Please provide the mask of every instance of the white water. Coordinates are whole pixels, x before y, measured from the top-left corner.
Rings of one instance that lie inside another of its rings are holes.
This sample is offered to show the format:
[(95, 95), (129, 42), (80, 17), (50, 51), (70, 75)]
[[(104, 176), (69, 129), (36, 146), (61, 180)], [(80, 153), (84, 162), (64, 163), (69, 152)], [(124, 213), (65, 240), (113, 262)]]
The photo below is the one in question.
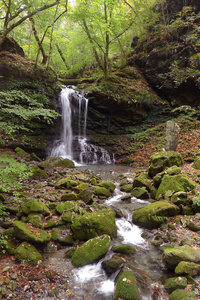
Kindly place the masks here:
[[(54, 146), (50, 153), (49, 157), (61, 157), (70, 159), (75, 161), (76, 164), (96, 164), (101, 163), (110, 164), (114, 162), (114, 160), (106, 150), (100, 147), (89, 142), (86, 136), (87, 123), (88, 103), (88, 99), (76, 90), (72, 88), (64, 87), (61, 92), (59, 99), (61, 104), (62, 114), (62, 120), (61, 135), (59, 140), (55, 142)], [(73, 135), (72, 127), (74, 128), (78, 135)]]

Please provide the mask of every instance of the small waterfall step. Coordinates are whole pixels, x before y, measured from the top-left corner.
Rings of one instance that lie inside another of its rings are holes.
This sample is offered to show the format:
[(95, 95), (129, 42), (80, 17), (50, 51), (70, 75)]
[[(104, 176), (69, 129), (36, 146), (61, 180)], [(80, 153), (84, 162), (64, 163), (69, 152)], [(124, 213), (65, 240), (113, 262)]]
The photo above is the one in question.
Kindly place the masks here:
[(76, 90), (75, 87), (63, 87), (61, 92), (59, 96), (59, 100), (61, 107), (62, 115), (62, 119), (60, 139), (55, 141), (51, 150), (48, 157), (60, 157), (67, 158), (73, 160), (78, 163), (83, 164), (102, 164), (100, 163), (109, 164), (114, 163), (114, 157), (108, 153), (105, 149), (94, 144), (86, 137), (87, 122), (88, 104), (88, 100), (83, 93)]

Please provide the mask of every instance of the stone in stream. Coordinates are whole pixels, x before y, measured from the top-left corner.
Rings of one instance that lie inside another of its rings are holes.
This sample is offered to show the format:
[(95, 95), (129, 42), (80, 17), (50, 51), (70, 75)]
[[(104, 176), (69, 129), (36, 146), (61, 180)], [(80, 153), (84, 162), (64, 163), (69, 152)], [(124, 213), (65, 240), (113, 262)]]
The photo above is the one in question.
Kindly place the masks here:
[(112, 247), (112, 251), (116, 253), (127, 254), (134, 254), (136, 250), (135, 249), (133, 246), (127, 245), (120, 245)]
[(179, 289), (183, 289), (187, 287), (187, 279), (186, 277), (182, 277), (178, 276), (180, 277), (174, 277), (167, 279), (164, 285), (165, 289), (169, 292), (171, 293), (172, 292), (175, 290)]
[(37, 265), (39, 261), (42, 261), (42, 256), (37, 250), (34, 246), (26, 242), (24, 242), (20, 244), (15, 251), (15, 257), (21, 261), (25, 261), (30, 263), (34, 265)]
[(77, 248), (72, 257), (72, 262), (73, 266), (78, 267), (91, 263), (98, 260), (104, 256), (107, 252), (109, 248), (111, 239), (110, 240), (110, 236), (106, 235), (102, 235), (102, 236), (91, 239), (84, 243), (84, 244)]
[(114, 300), (117, 299), (135, 300), (139, 300), (141, 299), (136, 283), (136, 279), (134, 274), (132, 271), (124, 270), (118, 275), (117, 279), (116, 286), (113, 298)]
[(180, 128), (175, 122), (171, 121), (167, 121), (166, 126), (166, 141), (165, 150), (168, 151), (176, 151), (176, 150), (178, 143)]
[(175, 272), (177, 275), (181, 275), (186, 274), (192, 276), (197, 276), (195, 275), (200, 274), (200, 264), (197, 264), (193, 262), (187, 262), (183, 261), (181, 262), (176, 266), (175, 271)]
[(169, 300), (197, 300), (195, 293), (191, 291), (179, 289), (178, 289), (174, 291), (173, 291), (169, 298)]
[(102, 267), (105, 271), (108, 276), (109, 276), (114, 273), (118, 270), (123, 267), (126, 261), (125, 259), (117, 255), (114, 255), (113, 257), (107, 260), (104, 260), (101, 265), (102, 265)]

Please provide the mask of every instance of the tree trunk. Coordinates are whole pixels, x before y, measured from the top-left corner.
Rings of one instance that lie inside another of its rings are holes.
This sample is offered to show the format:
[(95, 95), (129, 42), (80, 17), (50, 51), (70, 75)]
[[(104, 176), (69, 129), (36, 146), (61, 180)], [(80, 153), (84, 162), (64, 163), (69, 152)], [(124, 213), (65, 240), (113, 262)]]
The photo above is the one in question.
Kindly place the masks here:
[(36, 64), (35, 62), (36, 66), (38, 62), (39, 52), (41, 51), (43, 57), (42, 64), (44, 64), (45, 65), (47, 61), (48, 56), (45, 53), (44, 49), (37, 33), (36, 26), (35, 28), (35, 23), (33, 18), (29, 18), (30, 22), (31, 20), (32, 28), (36, 42), (37, 42), (39, 47), (37, 56), (36, 60)]
[(56, 44), (56, 46), (61, 58), (65, 65), (68, 70), (69, 68), (69, 67), (65, 59), (65, 57), (64, 57), (62, 52), (58, 44)]

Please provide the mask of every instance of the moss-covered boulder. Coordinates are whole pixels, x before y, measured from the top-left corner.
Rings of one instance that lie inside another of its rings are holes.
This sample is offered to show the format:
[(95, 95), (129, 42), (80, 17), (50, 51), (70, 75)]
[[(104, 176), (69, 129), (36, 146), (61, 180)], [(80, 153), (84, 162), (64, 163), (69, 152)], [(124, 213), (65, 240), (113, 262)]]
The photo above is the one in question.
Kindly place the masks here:
[(148, 190), (146, 191), (150, 191), (150, 179), (149, 181), (147, 172), (142, 172), (144, 173), (140, 173), (139, 175), (134, 178), (133, 185), (134, 189), (136, 187), (144, 187)]
[(171, 198), (171, 202), (179, 206), (182, 205), (186, 205), (188, 201), (187, 202), (187, 197), (188, 197), (186, 192), (180, 191), (181, 192), (177, 192), (173, 194)]
[(174, 277), (167, 279), (164, 285), (165, 289), (169, 292), (171, 293), (172, 292), (175, 290), (179, 289), (183, 289), (186, 288), (187, 284), (187, 279), (186, 277), (182, 277), (178, 276), (180, 277)]
[(177, 206), (169, 202), (165, 201), (158, 201), (160, 202), (155, 202), (150, 204), (143, 208), (134, 211), (132, 217), (133, 223), (135, 223), (146, 228), (156, 228), (158, 227), (165, 222), (168, 218), (168, 217), (173, 216), (179, 214), (180, 210), (181, 209)]
[(61, 196), (61, 201), (72, 201), (77, 200), (77, 195), (74, 193), (67, 193)]
[(36, 243), (40, 244), (49, 242), (51, 238), (49, 234), (45, 231), (41, 229), (39, 229), (35, 227), (30, 226), (30, 224), (27, 224), (21, 221), (14, 221), (13, 224), (15, 236), (20, 240), (27, 241), (27, 242)]
[(115, 184), (111, 181), (103, 181), (99, 183), (100, 188), (101, 187), (104, 187), (110, 191), (112, 193), (115, 189), (116, 188)]
[(72, 257), (72, 262), (73, 266), (77, 267), (86, 265), (100, 259), (101, 258), (106, 254), (109, 248), (110, 244), (110, 236), (106, 235), (103, 235), (89, 240), (82, 245), (78, 248), (76, 250)]
[(105, 209), (105, 210), (94, 213), (86, 213), (79, 217), (73, 219), (71, 227), (73, 234), (74, 238), (77, 239), (82, 240), (86, 240), (90, 239), (99, 235), (106, 234), (110, 235), (112, 237), (116, 237), (117, 232), (117, 228), (115, 222), (115, 216), (114, 212), (108, 209)]
[(198, 249), (196, 249), (188, 245), (183, 245), (185, 246), (180, 246), (172, 248), (168, 248), (164, 249), (163, 256), (163, 261), (167, 268), (171, 269), (175, 269), (175, 268), (179, 263), (183, 261), (190, 262), (199, 263), (200, 261), (200, 250)]
[(49, 172), (54, 171), (52, 170), (56, 167), (67, 168), (75, 168), (74, 162), (68, 159), (64, 159), (60, 157), (54, 158), (56, 157), (52, 157), (47, 159), (46, 160), (39, 163), (38, 166), (42, 169)]
[(107, 198), (111, 196), (111, 193), (107, 188), (103, 187), (98, 187), (98, 186), (94, 188), (94, 194), (99, 197), (102, 198)]
[(70, 201), (67, 201), (62, 203), (58, 205), (57, 205), (55, 209), (57, 213), (59, 213), (61, 215), (65, 212), (69, 211), (73, 211), (73, 210), (75, 206), (74, 202)]
[(177, 153), (173, 151), (165, 152), (167, 151), (164, 151), (157, 153), (150, 158), (150, 164), (148, 172), (148, 175), (153, 178), (155, 175), (163, 171), (167, 168), (175, 165), (178, 166), (182, 166), (184, 163), (183, 159), (180, 154)]
[(43, 170), (38, 167), (32, 167), (31, 170), (32, 173), (31, 178), (35, 180), (46, 179), (48, 176), (45, 170)]
[(127, 193), (131, 193), (133, 189), (133, 186), (130, 184), (124, 184), (126, 185), (122, 185), (120, 188), (120, 190)]
[(43, 226), (43, 224), (44, 216), (42, 214), (38, 214), (32, 213), (28, 215), (27, 220), (30, 223), (34, 226), (40, 228), (44, 227)]
[(179, 289), (178, 289), (174, 291), (170, 294), (169, 300), (197, 300), (195, 293), (191, 291)]
[(181, 170), (180, 168), (176, 166), (171, 166), (173, 167), (168, 168), (162, 172), (157, 174), (156, 177), (155, 175), (153, 179), (154, 185), (157, 189), (161, 183), (162, 179), (164, 176), (165, 175), (171, 175), (169, 176), (177, 175), (183, 172)]
[(138, 290), (135, 276), (133, 272), (131, 271), (123, 270), (118, 277), (114, 294), (113, 299), (136, 300), (140, 300), (141, 298)]
[(87, 187), (89, 188), (84, 189), (81, 191), (80, 192), (77, 196), (77, 198), (83, 201), (87, 204), (88, 203), (92, 203), (93, 201), (94, 189), (91, 187)]
[(193, 190), (196, 186), (196, 184), (184, 174), (179, 174), (177, 175), (172, 176), (166, 175), (164, 176), (158, 189), (156, 193), (156, 200), (166, 199), (167, 200), (171, 198), (173, 194), (181, 191), (186, 192)]
[(51, 232), (52, 240), (55, 242), (63, 244), (63, 245), (72, 246), (74, 242), (72, 235), (71, 235), (69, 230), (64, 230), (57, 228), (53, 228)]
[(131, 193), (131, 195), (139, 199), (149, 199), (149, 194), (145, 187), (136, 187), (135, 189), (134, 187)]
[(192, 165), (193, 168), (200, 170), (200, 157), (199, 157), (195, 158), (195, 159)]
[(133, 246), (127, 245), (120, 245), (112, 247), (112, 251), (116, 253), (127, 254), (134, 254), (136, 250), (135, 249)]
[(101, 265), (102, 265), (102, 267), (108, 276), (109, 276), (114, 273), (118, 270), (122, 268), (124, 265), (126, 261), (125, 259), (117, 255), (115, 255), (111, 258), (103, 261)]
[(178, 275), (184, 275), (184, 274), (188, 275), (195, 276), (200, 273), (200, 264), (197, 264), (193, 262), (188, 262), (182, 261), (176, 266), (175, 270), (175, 274)]
[(37, 250), (34, 246), (26, 242), (24, 242), (20, 244), (15, 251), (15, 257), (21, 261), (24, 262), (28, 262), (34, 265), (37, 265), (41, 260), (42, 262), (42, 256)]
[(72, 189), (72, 188), (77, 186), (78, 184), (78, 182), (74, 180), (73, 180), (69, 177), (65, 178), (63, 178), (59, 180), (55, 183), (55, 188), (58, 189), (65, 188)]
[(29, 213), (41, 214), (45, 216), (49, 215), (50, 213), (50, 211), (47, 206), (43, 203), (39, 201), (35, 200), (30, 200), (28, 201), (24, 204), (21, 205), (21, 208), (22, 212), (26, 214), (27, 215), (31, 214)]

